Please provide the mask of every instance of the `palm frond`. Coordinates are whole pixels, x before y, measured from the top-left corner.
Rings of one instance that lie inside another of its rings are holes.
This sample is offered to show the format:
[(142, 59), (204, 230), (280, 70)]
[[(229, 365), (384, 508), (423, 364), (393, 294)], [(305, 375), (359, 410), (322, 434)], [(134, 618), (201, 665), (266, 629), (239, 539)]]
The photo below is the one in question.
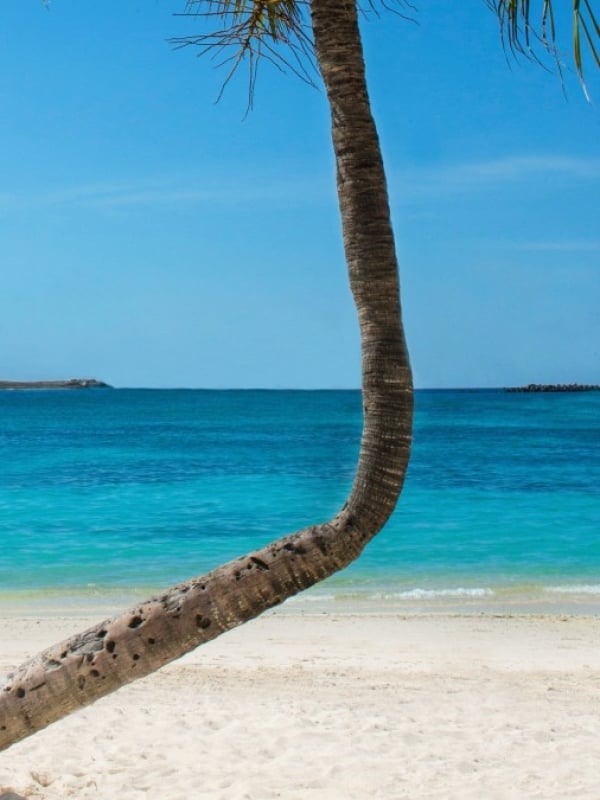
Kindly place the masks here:
[(418, 12), (418, 8), (409, 0), (361, 0), (356, 5), (366, 18), (369, 13), (374, 14), (378, 18), (381, 14), (381, 10), (392, 13), (409, 22), (416, 23), (416, 16)]
[[(291, 72), (310, 85), (315, 86), (318, 70), (315, 60), (309, 14), (310, 0), (186, 0), (184, 10), (174, 16), (191, 17), (212, 21), (220, 26), (205, 33), (174, 38), (169, 41), (177, 48), (192, 46), (199, 48), (199, 55), (210, 53), (216, 58), (217, 65), (227, 67), (228, 71), (218, 97), (220, 99), (226, 87), (240, 65), (246, 61), (248, 68), (248, 111), (252, 108), (258, 67), (262, 58), (284, 71)], [(368, 11), (378, 16), (380, 9), (392, 12), (404, 19), (415, 23), (416, 8), (410, 0), (357, 0), (357, 4), (366, 16)]]
[[(552, 0), (539, 0), (533, 3), (529, 0), (485, 0), (486, 4), (495, 12), (499, 21), (503, 46), (514, 55), (523, 55), (536, 61), (540, 61), (538, 54), (540, 48), (551, 55), (561, 75), (562, 71), (557, 42), (558, 33)], [(584, 62), (582, 43), (586, 47), (596, 65), (600, 68), (600, 28), (590, 0), (572, 0), (572, 38), (573, 60), (577, 74), (586, 94), (584, 78)]]
[(192, 46), (199, 48), (199, 56), (210, 52), (215, 57), (219, 66), (226, 66), (228, 71), (220, 92), (219, 98), (239, 66), (245, 61), (248, 66), (248, 110), (252, 108), (258, 65), (262, 58), (284, 71), (290, 71), (309, 84), (314, 86), (317, 72), (313, 56), (313, 45), (307, 13), (308, 0), (186, 0), (185, 10), (176, 16), (196, 17), (216, 22), (219, 27), (204, 33), (170, 39), (176, 48)]

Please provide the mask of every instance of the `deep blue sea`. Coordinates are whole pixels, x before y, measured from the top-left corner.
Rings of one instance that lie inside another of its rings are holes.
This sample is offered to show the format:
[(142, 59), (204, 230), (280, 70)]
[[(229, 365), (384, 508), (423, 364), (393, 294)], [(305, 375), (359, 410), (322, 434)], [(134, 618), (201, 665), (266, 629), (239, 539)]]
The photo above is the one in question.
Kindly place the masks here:
[[(361, 431), (361, 394), (351, 391), (119, 390), (0, 392), (0, 610), (23, 602), (45, 607), (111, 600), (117, 605), (195, 575), (280, 536), (335, 514), (351, 486)], [(600, 393), (512, 394), (501, 391), (442, 391), (417, 391), (413, 453), (404, 492), (394, 517), (353, 566), (311, 591), (302, 601), (418, 609), (454, 605), (492, 608), (600, 607)]]

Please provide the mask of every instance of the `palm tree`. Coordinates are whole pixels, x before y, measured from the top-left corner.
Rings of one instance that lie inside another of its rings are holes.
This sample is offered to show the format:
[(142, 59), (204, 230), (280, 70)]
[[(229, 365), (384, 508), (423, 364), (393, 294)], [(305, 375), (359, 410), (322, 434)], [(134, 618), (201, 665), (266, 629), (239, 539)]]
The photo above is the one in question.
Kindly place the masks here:
[[(333, 519), (287, 536), (198, 578), (189, 580), (111, 620), (105, 621), (41, 653), (0, 682), (0, 750), (121, 686), (147, 674), (205, 642), (257, 615), (350, 564), (384, 525), (399, 498), (410, 453), (413, 399), (411, 372), (402, 326), (396, 256), (379, 141), (369, 103), (355, 0), (189, 0), (187, 13), (201, 12), (226, 20), (225, 29), (193, 40), (196, 44), (226, 48), (234, 44), (233, 68), (247, 55), (249, 61), (251, 93), (259, 57), (276, 58), (278, 44), (290, 45), (292, 55), (286, 60), (297, 72), (304, 69), (296, 58), (313, 51), (329, 100), (345, 252), (361, 330), (364, 427), (356, 476), (347, 501)], [(529, 53), (534, 38), (551, 51), (555, 40), (550, 0), (543, 1), (542, 23), (537, 34), (531, 22), (529, 0), (486, 0), (496, 11), (510, 49)], [(589, 2), (574, 0), (576, 43), (582, 33), (597, 61), (593, 35), (600, 35)], [(581, 73), (580, 44), (575, 45), (575, 63)]]

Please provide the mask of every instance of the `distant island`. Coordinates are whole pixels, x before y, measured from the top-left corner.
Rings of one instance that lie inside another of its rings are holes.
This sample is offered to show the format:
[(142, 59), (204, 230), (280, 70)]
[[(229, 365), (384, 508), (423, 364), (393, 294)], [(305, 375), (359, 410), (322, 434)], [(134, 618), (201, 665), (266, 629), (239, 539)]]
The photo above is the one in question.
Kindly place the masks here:
[(525, 393), (529, 392), (533, 393), (538, 392), (577, 392), (600, 391), (600, 385), (575, 384), (529, 384), (525, 386), (505, 388), (505, 392), (516, 392)]
[(0, 381), (0, 390), (75, 390), (82, 389), (113, 388), (104, 382), (89, 378), (74, 378), (67, 380), (35, 381)]

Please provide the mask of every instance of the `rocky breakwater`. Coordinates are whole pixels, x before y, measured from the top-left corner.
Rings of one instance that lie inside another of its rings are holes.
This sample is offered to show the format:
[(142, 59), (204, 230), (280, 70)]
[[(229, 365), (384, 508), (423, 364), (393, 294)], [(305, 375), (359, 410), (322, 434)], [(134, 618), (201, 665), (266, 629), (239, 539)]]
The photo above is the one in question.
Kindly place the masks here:
[(579, 384), (575, 383), (573, 384), (530, 384), (519, 387), (506, 388), (505, 391), (510, 392), (575, 392), (600, 391), (600, 385)]
[(62, 390), (112, 388), (107, 384), (101, 381), (90, 378), (73, 378), (66, 380), (34, 381), (0, 381), (0, 390)]

